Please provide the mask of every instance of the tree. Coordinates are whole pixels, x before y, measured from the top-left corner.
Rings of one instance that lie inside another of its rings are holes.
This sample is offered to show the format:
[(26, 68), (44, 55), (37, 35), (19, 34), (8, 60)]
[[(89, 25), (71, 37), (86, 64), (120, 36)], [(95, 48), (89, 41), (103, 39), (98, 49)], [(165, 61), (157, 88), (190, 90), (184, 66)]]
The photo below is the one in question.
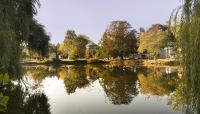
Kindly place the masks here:
[(137, 41), (135, 33), (137, 33), (136, 32), (127, 21), (112, 21), (110, 25), (106, 30), (101, 40), (100, 41), (100, 46), (101, 56), (104, 58), (115, 57), (113, 58), (120, 57), (123, 59), (123, 57), (127, 57), (137, 52)]
[(63, 58), (66, 58), (68, 56), (67, 49), (64, 44), (65, 43), (61, 43), (59, 47), (58, 46), (58, 51), (59, 55)]
[(63, 44), (60, 45), (59, 50), (61, 53), (61, 55), (66, 56), (68, 56), (68, 58), (73, 59), (85, 58), (86, 52), (86, 46), (90, 41), (88, 36), (83, 35), (79, 35), (77, 36), (75, 32), (76, 31), (70, 30), (69, 29), (66, 33), (65, 39), (63, 43)]
[(185, 89), (186, 93), (190, 93), (186, 96), (187, 106), (189, 109), (186, 110), (193, 110), (197, 113), (199, 113), (200, 111), (200, 100), (199, 102), (200, 90), (199, 86), (200, 78), (199, 76), (200, 72), (199, 68), (200, 62), (200, 50), (199, 52), (200, 46), (200, 1), (198, 0), (184, 0), (184, 4), (182, 8), (181, 15), (181, 21), (179, 34), (182, 53), (182, 59), (184, 75), (183, 77), (185, 77), (186, 87)]
[(49, 43), (49, 50), (48, 48), (49, 52), (55, 52), (59, 49), (56, 48), (61, 46), (58, 44), (56, 45)]
[(48, 54), (49, 42), (50, 38), (49, 37), (44, 29), (44, 26), (40, 24), (35, 20), (33, 20), (30, 26), (30, 33), (28, 39), (28, 47), (29, 49), (39, 53), (40, 55), (44, 56)]
[(89, 38), (87, 36), (83, 35), (78, 35), (76, 39), (73, 40), (72, 47), (70, 51), (71, 51), (71, 55), (70, 53), (71, 58), (75, 59), (80, 58), (85, 58), (86, 54), (86, 45), (88, 44), (89, 40)]
[(63, 48), (65, 48), (61, 51), (65, 52), (63, 54), (64, 56), (64, 54), (68, 56), (69, 59), (70, 57), (70, 53), (72, 52), (70, 52), (72, 48), (73, 45), (72, 44), (75, 38), (77, 38), (77, 35), (76, 35), (74, 30), (68, 30), (66, 33), (66, 34), (63, 44)]
[(1, 37), (0, 43), (1, 47), (0, 45), (0, 70), (4, 70), (6, 72), (9, 70), (12, 75), (19, 75), (19, 71), (20, 67), (19, 66), (20, 50), (20, 46), (22, 43), (23, 42), (27, 40), (27, 37), (29, 33), (29, 30), (30, 22), (33, 18), (33, 17), (36, 13), (37, 12), (35, 6), (37, 2), (39, 5), (39, 1), (37, 0), (8, 0), (1, 0), (0, 3), (0, 39)]
[(150, 28), (140, 36), (139, 41), (140, 42), (139, 45), (138, 52), (142, 53), (146, 51), (148, 51), (146, 52), (151, 54), (149, 55), (157, 56), (157, 54), (161, 52), (162, 49), (166, 46), (170, 45), (170, 41), (171, 43), (174, 39), (174, 37), (171, 32), (168, 31), (168, 27), (163, 25), (157, 24), (154, 25), (153, 24), (151, 28)]
[[(36, 6), (36, 5), (40, 5), (39, 0), (1, 0), (0, 3), (0, 39), (1, 37), (0, 44), (0, 70), (3, 70), (12, 74), (13, 75), (19, 75), (20, 71), (19, 72), (20, 68), (19, 62), (21, 51), (21, 45), (25, 43), (27, 43), (31, 30), (30, 29), (31, 23), (32, 25), (34, 15), (37, 13)], [(32, 47), (32, 49), (38, 49), (38, 47)], [(44, 52), (43, 48), (41, 48), (40, 52)], [(42, 44), (44, 43), (42, 40)]]

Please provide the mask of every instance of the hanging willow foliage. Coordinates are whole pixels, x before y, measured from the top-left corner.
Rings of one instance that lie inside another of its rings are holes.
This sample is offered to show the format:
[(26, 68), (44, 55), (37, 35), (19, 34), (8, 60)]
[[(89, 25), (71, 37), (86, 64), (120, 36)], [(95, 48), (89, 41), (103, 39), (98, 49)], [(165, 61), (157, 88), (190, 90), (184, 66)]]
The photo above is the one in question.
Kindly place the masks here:
[(182, 8), (180, 22), (179, 24), (180, 28), (178, 34), (182, 56), (182, 63), (184, 74), (184, 78), (186, 82), (186, 87), (185, 91), (186, 95), (186, 99), (187, 103), (186, 112), (191, 111), (197, 112), (197, 114), (200, 114), (200, 66), (200, 0), (184, 0), (184, 4), (183, 6), (176, 9), (177, 12), (175, 14), (175, 21), (177, 18), (178, 13)]
[(20, 44), (26, 41), (28, 37), (29, 33), (30, 22), (32, 21), (34, 15), (37, 13), (36, 8), (36, 4), (40, 4), (38, 0), (0, 0), (0, 73), (3, 72), (9, 72), (13, 74), (14, 75), (19, 75), (19, 68), (20, 48)]

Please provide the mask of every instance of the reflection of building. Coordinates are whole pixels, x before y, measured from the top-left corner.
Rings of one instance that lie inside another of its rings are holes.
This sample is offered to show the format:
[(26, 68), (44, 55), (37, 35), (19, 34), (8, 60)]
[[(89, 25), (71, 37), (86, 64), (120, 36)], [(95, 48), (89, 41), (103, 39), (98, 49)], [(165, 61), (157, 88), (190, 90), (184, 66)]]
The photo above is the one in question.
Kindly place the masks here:
[(160, 68), (160, 71), (159, 72), (167, 74), (171, 74), (177, 72), (177, 68), (176, 67), (172, 67), (168, 66), (169, 67)]
[(171, 74), (172, 72), (172, 68), (170, 67), (166, 67), (165, 70), (166, 70), (166, 74)]
[(142, 94), (149, 95), (162, 96), (171, 94), (174, 90), (177, 84), (177, 80), (179, 79), (177, 75), (177, 68), (175, 67), (159, 67), (161, 68), (157, 68), (149, 69), (146, 71), (138, 74), (138, 76), (140, 84), (140, 91)]
[(87, 52), (86, 56), (89, 58), (94, 57), (94, 50), (96, 49), (97, 45), (95, 43), (91, 42), (89, 42), (86, 46), (86, 54)]

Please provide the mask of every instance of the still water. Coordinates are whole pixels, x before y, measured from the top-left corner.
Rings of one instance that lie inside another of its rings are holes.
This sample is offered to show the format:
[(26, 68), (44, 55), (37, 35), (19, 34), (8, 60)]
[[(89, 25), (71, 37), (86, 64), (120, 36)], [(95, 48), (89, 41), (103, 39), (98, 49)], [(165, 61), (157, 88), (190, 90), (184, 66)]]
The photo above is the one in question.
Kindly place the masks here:
[(182, 80), (182, 76), (177, 67), (167, 67), (151, 68), (127, 66), (93, 66), (89, 65), (85, 66), (61, 66), (56, 68), (49, 66), (31, 66), (27, 65), (23, 67), (24, 71), (24, 75), (21, 82), (13, 81), (13, 82), (16, 87), (11, 88), (12, 94), (9, 95), (10, 98), (6, 114), (19, 114), (23, 113), (28, 114), (182, 114), (185, 112), (182, 106), (184, 105), (184, 98), (180, 95), (184, 94), (180, 92), (183, 86), (181, 84)]

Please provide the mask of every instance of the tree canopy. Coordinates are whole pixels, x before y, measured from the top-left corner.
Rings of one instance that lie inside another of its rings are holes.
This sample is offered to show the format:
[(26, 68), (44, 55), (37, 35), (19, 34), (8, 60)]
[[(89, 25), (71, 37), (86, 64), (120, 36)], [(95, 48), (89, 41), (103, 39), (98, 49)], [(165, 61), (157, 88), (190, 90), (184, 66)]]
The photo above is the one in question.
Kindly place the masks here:
[(186, 96), (187, 106), (189, 109), (187, 110), (195, 110), (198, 114), (200, 111), (200, 103), (198, 99), (199, 99), (200, 93), (200, 89), (198, 85), (199, 85), (200, 79), (199, 75), (200, 73), (199, 67), (200, 63), (200, 50), (199, 52), (200, 46), (200, 1), (198, 0), (184, 0), (184, 4), (182, 10), (181, 21), (179, 34), (181, 47), (183, 58), (183, 67), (184, 75), (186, 82), (186, 86), (185, 91), (190, 94)]
[(103, 35), (102, 39), (101, 39), (99, 44), (100, 46), (100, 51), (101, 57), (105, 58), (114, 57), (114, 58), (119, 57), (124, 58), (122, 57), (127, 57), (137, 52), (137, 41), (135, 33), (137, 33), (136, 32), (127, 21), (113, 21), (106, 30)]
[(66, 35), (64, 41), (60, 46), (59, 48), (59, 52), (62, 54), (60, 55), (67, 56), (71, 59), (76, 59), (85, 58), (86, 56), (86, 45), (90, 42), (91, 42), (89, 37), (85, 35), (76, 35), (75, 31), (71, 30), (68, 30), (66, 33)]
[(50, 37), (49, 37), (44, 29), (44, 26), (40, 24), (35, 20), (33, 20), (30, 26), (30, 33), (28, 39), (28, 47), (29, 49), (39, 53), (40, 55), (44, 56), (48, 54), (48, 49)]
[(146, 51), (151, 54), (153, 55), (157, 54), (166, 46), (170, 45), (170, 41), (171, 43), (174, 39), (174, 37), (170, 31), (169, 33), (168, 27), (160, 24), (154, 24), (156, 25), (152, 25), (152, 27), (150, 27), (147, 31), (142, 33), (139, 38), (139, 43), (140, 41), (139, 45), (138, 52), (142, 53)]
[[(33, 16), (37, 14), (36, 5), (40, 5), (39, 0), (1, 0), (0, 3), (0, 39), (1, 37), (0, 44), (0, 70), (2, 70), (6, 71), (10, 70), (16, 73), (18, 73), (19, 67), (19, 61), (22, 48), (24, 44), (28, 45), (32, 49), (39, 52), (43, 55), (45, 54), (46, 48), (48, 44), (49, 38), (45, 33), (44, 35), (44, 28), (36, 22), (34, 22)], [(38, 34), (42, 35), (44, 36), (39, 37)], [(37, 41), (37, 46), (36, 44)], [(45, 47), (40, 47), (43, 46)]]

